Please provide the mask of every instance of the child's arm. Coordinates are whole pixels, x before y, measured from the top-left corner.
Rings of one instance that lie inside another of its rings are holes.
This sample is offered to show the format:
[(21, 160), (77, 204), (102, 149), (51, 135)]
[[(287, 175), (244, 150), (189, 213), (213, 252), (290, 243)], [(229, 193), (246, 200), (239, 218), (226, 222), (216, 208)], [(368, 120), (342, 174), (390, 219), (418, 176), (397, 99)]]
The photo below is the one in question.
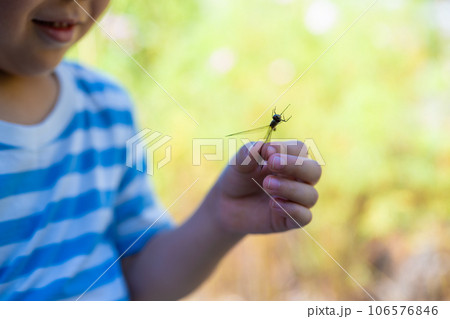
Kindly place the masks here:
[(186, 222), (178, 228), (155, 236), (143, 249), (139, 254), (124, 259), (123, 268), (131, 294), (131, 298), (135, 300), (174, 300), (182, 298), (202, 283), (209, 275), (220, 260), (232, 246), (241, 239), (244, 235), (230, 234), (217, 227), (208, 216), (210, 215), (203, 204), (200, 209)]
[[(287, 147), (287, 155), (281, 155), (278, 147), (263, 147), (263, 158), (268, 159), (268, 164), (262, 171), (254, 159), (250, 165), (228, 166), (199, 208), (188, 221), (176, 229), (155, 236), (139, 254), (123, 259), (123, 268), (133, 299), (158, 300), (173, 300), (183, 297), (200, 285), (209, 275), (220, 260), (230, 248), (248, 233), (268, 233), (284, 231), (308, 224), (312, 216), (310, 210), (317, 200), (318, 195), (313, 186), (321, 176), (321, 169), (318, 163), (310, 159), (302, 158), (303, 164), (299, 166), (297, 160), (306, 153), (302, 143), (298, 143)], [(282, 205), (285, 211), (281, 210), (255, 182), (253, 178)], [(237, 155), (237, 163), (241, 163), (248, 154), (247, 148), (243, 148)], [(273, 165), (280, 156), (286, 158), (287, 164), (278, 169)], [(281, 184), (277, 187), (276, 181), (271, 178), (276, 178)], [(286, 213), (295, 218), (295, 223)]]

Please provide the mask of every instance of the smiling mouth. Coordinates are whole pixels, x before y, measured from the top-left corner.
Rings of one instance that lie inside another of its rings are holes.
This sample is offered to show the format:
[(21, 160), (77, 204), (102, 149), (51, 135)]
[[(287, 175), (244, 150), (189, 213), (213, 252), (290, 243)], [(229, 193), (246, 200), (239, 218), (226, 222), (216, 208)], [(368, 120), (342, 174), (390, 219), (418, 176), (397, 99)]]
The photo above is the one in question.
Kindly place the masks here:
[(41, 26), (56, 29), (65, 30), (69, 30), (73, 28), (74, 26), (78, 24), (78, 23), (71, 21), (47, 21), (35, 19), (31, 20), (36, 24)]
[(46, 40), (50, 40), (52, 43), (56, 43), (66, 45), (72, 42), (75, 36), (75, 30), (76, 26), (82, 24), (75, 20), (70, 19), (55, 21), (33, 19), (32, 22), (37, 26), (39, 34), (45, 38)]

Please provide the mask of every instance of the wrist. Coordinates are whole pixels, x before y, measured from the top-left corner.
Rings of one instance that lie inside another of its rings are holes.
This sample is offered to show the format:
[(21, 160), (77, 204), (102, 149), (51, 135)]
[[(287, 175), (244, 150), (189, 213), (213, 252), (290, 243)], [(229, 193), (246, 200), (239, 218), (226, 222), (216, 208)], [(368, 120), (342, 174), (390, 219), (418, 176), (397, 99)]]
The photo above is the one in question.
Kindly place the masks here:
[(220, 188), (216, 184), (211, 190), (208, 194), (203, 202), (198, 209), (194, 215), (197, 216), (206, 229), (208, 229), (211, 234), (222, 242), (232, 244), (236, 243), (243, 238), (247, 234), (234, 231), (228, 227), (224, 220), (222, 215), (227, 212), (222, 212), (224, 208), (222, 204), (223, 200), (222, 200)]

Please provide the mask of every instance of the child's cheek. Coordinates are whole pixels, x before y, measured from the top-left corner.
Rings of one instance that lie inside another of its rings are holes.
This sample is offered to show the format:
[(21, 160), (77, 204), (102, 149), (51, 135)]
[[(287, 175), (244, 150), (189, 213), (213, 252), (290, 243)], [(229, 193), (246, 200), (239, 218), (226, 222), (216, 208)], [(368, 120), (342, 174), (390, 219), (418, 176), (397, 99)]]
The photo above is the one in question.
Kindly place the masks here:
[(92, 0), (91, 3), (91, 15), (96, 19), (104, 12), (108, 5), (110, 1), (111, 0)]
[(77, 36), (77, 40), (83, 37), (92, 27), (96, 23), (92, 19), (97, 20), (104, 12), (109, 4), (110, 0), (92, 0), (88, 2), (83, 1), (81, 2), (75, 2), (75, 5), (80, 6), (81, 15), (86, 16), (83, 23), (80, 27), (79, 33)]

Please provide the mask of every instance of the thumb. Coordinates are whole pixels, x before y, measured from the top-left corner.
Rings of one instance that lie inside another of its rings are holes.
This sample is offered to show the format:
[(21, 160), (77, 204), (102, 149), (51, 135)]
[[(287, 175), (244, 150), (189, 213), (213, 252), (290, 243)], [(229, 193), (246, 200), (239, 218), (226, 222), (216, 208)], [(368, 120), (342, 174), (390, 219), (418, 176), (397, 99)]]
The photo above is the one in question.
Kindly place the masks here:
[(253, 171), (265, 162), (261, 155), (261, 151), (264, 144), (261, 140), (257, 142), (251, 142), (246, 144), (242, 147), (240, 149), (236, 154), (230, 161), (230, 165), (234, 166), (236, 170), (240, 173), (248, 173)]

